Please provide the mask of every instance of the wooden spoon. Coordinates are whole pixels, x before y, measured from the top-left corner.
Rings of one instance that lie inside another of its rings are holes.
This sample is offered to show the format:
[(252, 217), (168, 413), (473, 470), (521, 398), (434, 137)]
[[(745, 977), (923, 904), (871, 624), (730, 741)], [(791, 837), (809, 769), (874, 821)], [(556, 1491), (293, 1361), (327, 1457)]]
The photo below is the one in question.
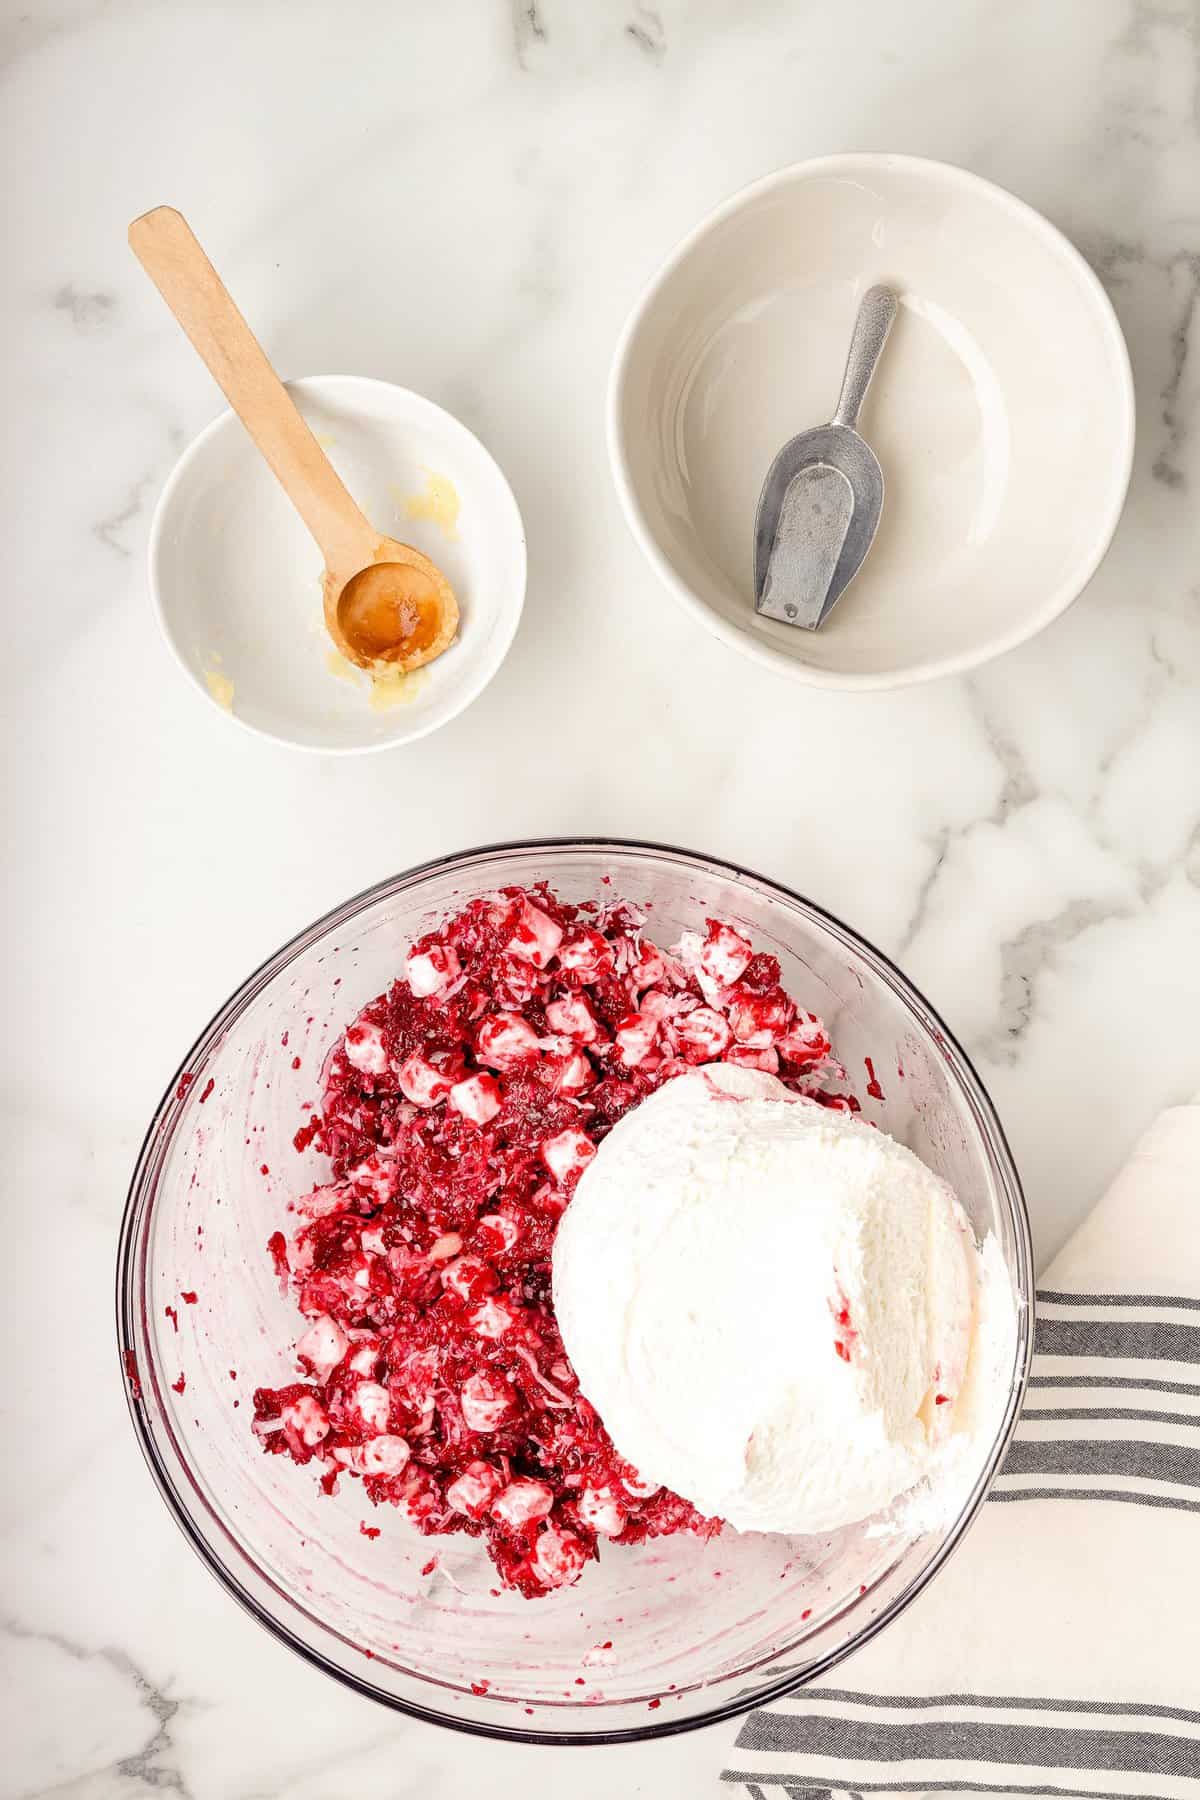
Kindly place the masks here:
[(361, 512), (320, 447), (180, 212), (161, 206), (135, 220), (129, 227), (129, 243), (284, 489), (323, 554), (325, 625), (344, 657), (364, 668), (383, 663), (404, 672), (429, 662), (446, 650), (455, 637), (459, 615), (454, 593), (438, 567), (418, 550), (378, 533)]

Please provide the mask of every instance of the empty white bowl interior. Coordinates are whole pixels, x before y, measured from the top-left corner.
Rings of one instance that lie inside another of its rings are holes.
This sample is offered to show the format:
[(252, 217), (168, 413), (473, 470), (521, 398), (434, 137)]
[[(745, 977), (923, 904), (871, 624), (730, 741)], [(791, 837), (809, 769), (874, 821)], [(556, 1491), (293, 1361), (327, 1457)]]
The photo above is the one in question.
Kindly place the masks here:
[[(1060, 234), (1017, 200), (962, 171), (904, 158), (850, 156), (796, 167), (734, 199), (690, 239), (642, 301), (615, 372), (612, 421), (615, 456), (634, 524), (662, 573), (725, 632), (742, 633), (761, 652), (836, 678), (885, 679), (965, 665), (1027, 636), (1071, 602), (1106, 546), (1124, 498), (1132, 446), (1132, 399), (1127, 356), (1115, 316), (1094, 275)], [(756, 502), (771, 459), (789, 436), (832, 417), (858, 301), (875, 281), (898, 288), (902, 306), (859, 422), (883, 467), (887, 493), (878, 538), (862, 572), (819, 633), (801, 632), (754, 615), (751, 551)]]
[[(452, 717), (483, 689), (503, 659), (518, 624), (525, 587), (525, 545), (518, 508), (505, 479), (487, 451), (461, 423), (424, 398), (382, 381), (350, 377), (311, 377), (287, 386), (357, 503), (379, 531), (423, 550), (445, 571), (462, 609), (458, 641), (441, 657), (386, 696), (336, 655), (323, 625), (320, 552), (236, 417), (223, 413), (186, 451), (162, 495), (151, 542), (151, 583), (169, 641), (192, 680), (217, 705), (221, 695), (240, 721), (273, 738), (321, 751), (373, 749), (422, 735)], [(457, 499), (457, 519), (450, 508), (429, 506), (430, 492)]]

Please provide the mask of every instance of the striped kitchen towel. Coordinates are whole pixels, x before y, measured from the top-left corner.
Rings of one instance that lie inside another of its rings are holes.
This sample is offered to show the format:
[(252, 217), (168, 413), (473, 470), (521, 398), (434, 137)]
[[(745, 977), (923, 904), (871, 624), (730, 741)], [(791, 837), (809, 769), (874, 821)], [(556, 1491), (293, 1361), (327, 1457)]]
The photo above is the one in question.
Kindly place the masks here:
[(1018, 1433), (987, 1504), (959, 1552), (904, 1615), (834, 1674), (743, 1721), (724, 1780), (756, 1800), (822, 1793), (987, 1793), (1059, 1796), (1094, 1800), (1200, 1800), (1200, 1101), (1161, 1115), (1105, 1198), (1047, 1272), (1039, 1294), (1033, 1375)]

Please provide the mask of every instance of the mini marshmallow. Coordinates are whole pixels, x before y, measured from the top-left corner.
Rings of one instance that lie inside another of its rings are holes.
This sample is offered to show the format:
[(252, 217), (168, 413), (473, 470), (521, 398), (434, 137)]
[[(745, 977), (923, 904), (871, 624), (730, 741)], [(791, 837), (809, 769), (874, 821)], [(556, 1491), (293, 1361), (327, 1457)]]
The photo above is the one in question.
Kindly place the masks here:
[(556, 954), (564, 936), (563, 928), (527, 899), (522, 899), (514, 932), (506, 946), (507, 953), (530, 963), (538, 969), (544, 969)]
[(338, 1324), (327, 1314), (321, 1313), (296, 1344), (296, 1356), (308, 1365), (319, 1380), (324, 1381), (341, 1362), (349, 1345), (349, 1340)]
[(380, 1027), (372, 1023), (356, 1022), (347, 1029), (343, 1042), (344, 1053), (348, 1061), (361, 1072), (373, 1075), (385, 1074), (389, 1065)]
[(551, 1002), (546, 1006), (546, 1018), (551, 1030), (575, 1043), (583, 1045), (593, 1043), (601, 1034), (599, 1024), (586, 995), (571, 995)]
[(619, 1025), (616, 1034), (617, 1051), (621, 1061), (628, 1068), (636, 1067), (645, 1060), (653, 1048), (658, 1035), (659, 1025), (652, 1019), (640, 1013), (629, 1016)]
[(418, 998), (428, 998), (440, 993), (459, 977), (462, 969), (457, 953), (452, 946), (436, 944), (422, 951), (410, 951), (404, 964), (411, 992)]
[(408, 1463), (410, 1456), (409, 1446), (405, 1439), (396, 1435), (383, 1434), (372, 1439), (360, 1447), (357, 1456), (351, 1465), (364, 1474), (390, 1476), (399, 1473)]
[(593, 982), (613, 968), (613, 952), (601, 933), (593, 928), (588, 927), (573, 931), (560, 945), (558, 953), (559, 969), (573, 971), (583, 983)]
[(532, 1559), (532, 1567), (539, 1581), (548, 1588), (568, 1585), (577, 1580), (587, 1562), (587, 1553), (579, 1538), (572, 1533), (548, 1524), (539, 1535)]
[(490, 1339), (499, 1339), (516, 1322), (517, 1312), (503, 1299), (488, 1298), (467, 1317), (472, 1329), (480, 1336)]
[(606, 1485), (598, 1488), (585, 1488), (580, 1495), (577, 1506), (580, 1519), (599, 1535), (611, 1538), (619, 1536), (627, 1521), (627, 1515), (619, 1503), (611, 1487)]
[(553, 1087), (555, 1092), (569, 1098), (583, 1092), (592, 1085), (595, 1079), (595, 1071), (587, 1056), (581, 1051), (576, 1050), (566, 1057), (553, 1076)]
[(491, 1504), (491, 1515), (514, 1529), (520, 1529), (538, 1519), (548, 1515), (553, 1506), (553, 1491), (547, 1484), (533, 1480), (518, 1480), (509, 1484)]
[(675, 1029), (684, 1055), (689, 1061), (717, 1060), (724, 1054), (732, 1041), (732, 1031), (726, 1019), (711, 1007), (699, 1006), (680, 1019)]
[(359, 1382), (354, 1394), (354, 1404), (365, 1424), (375, 1431), (386, 1431), (390, 1416), (390, 1395), (386, 1387), (372, 1380)]
[(444, 1491), (447, 1505), (473, 1519), (480, 1519), (488, 1509), (502, 1483), (502, 1478), (490, 1464), (478, 1459), (470, 1463), (459, 1477)]
[(284, 1430), (293, 1432), (304, 1446), (311, 1449), (323, 1441), (329, 1431), (329, 1421), (324, 1409), (313, 1396), (304, 1395), (285, 1406), (280, 1414)]
[(408, 1057), (399, 1070), (398, 1081), (402, 1094), (416, 1105), (427, 1108), (436, 1105), (449, 1094), (454, 1084), (444, 1073), (418, 1054), (414, 1053)]
[(541, 1157), (556, 1182), (561, 1185), (573, 1175), (581, 1172), (596, 1154), (596, 1147), (582, 1131), (573, 1128), (569, 1128), (541, 1144)]
[(448, 1105), (471, 1123), (481, 1126), (489, 1122), (501, 1109), (501, 1092), (493, 1076), (486, 1074), (475, 1074), (455, 1084), (449, 1091)]
[(476, 1037), (476, 1053), (480, 1061), (495, 1069), (505, 1070), (534, 1060), (541, 1054), (536, 1033), (519, 1015), (501, 1012), (482, 1019)]

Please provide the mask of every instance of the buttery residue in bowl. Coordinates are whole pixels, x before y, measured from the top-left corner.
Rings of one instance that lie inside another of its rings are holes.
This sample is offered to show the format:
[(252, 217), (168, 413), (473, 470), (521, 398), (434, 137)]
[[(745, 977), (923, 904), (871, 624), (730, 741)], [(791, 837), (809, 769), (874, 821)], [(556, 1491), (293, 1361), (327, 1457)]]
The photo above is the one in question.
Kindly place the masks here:
[(220, 668), (222, 658), (218, 655), (214, 655), (211, 660), (212, 665), (204, 670), (204, 679), (211, 698), (226, 711), (232, 713), (235, 688), (233, 679)]
[(428, 672), (424, 667), (406, 672), (386, 662), (380, 662), (369, 668), (363, 668), (349, 661), (334, 647), (327, 652), (326, 665), (331, 675), (356, 687), (368, 686), (368, 705), (375, 711), (384, 711), (412, 703), (424, 687)]
[(407, 672), (387, 663), (378, 663), (369, 671), (371, 686), (369, 703), (372, 710), (383, 711), (411, 704), (422, 690), (428, 678), (428, 666), (423, 666)]
[(403, 511), (406, 518), (425, 520), (435, 524), (449, 541), (456, 539), (460, 505), (460, 499), (456, 488), (450, 478), (426, 468), (424, 491), (402, 496)]
[(360, 676), (362, 672), (356, 665), (352, 663), (334, 646), (327, 650), (326, 666), (331, 675), (355, 686), (360, 685)]

